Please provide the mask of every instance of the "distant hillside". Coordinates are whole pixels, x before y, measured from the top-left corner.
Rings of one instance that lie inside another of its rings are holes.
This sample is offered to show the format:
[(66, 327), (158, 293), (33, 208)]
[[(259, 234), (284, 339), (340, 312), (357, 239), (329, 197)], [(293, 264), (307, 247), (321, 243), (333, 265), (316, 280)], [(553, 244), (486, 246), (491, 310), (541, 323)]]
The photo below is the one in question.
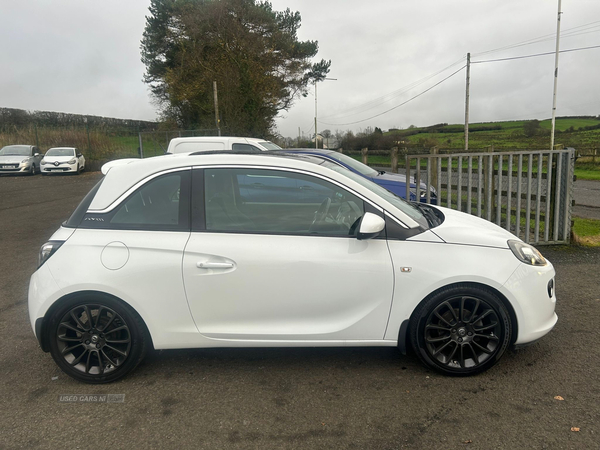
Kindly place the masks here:
[[(492, 145), (498, 149), (543, 149), (549, 146), (551, 127), (551, 119), (539, 121), (518, 121), (475, 123), (469, 125), (469, 149), (485, 148)], [(403, 130), (391, 130), (384, 134), (401, 138), (411, 147), (418, 146), (430, 147), (434, 146), (450, 149), (464, 149), (464, 126), (460, 124), (437, 124), (426, 127), (415, 127)], [(600, 117), (587, 116), (579, 117), (560, 117), (556, 119), (556, 127), (555, 140), (556, 144), (583, 149), (600, 148)]]

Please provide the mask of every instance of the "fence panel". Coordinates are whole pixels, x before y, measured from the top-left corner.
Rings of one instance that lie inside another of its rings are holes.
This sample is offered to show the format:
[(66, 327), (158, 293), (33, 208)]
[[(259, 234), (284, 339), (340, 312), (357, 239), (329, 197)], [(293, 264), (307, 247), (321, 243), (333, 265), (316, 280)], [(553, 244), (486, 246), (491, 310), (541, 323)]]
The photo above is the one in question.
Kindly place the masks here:
[[(432, 186), (438, 191), (438, 205), (473, 214), (493, 222), (511, 232), (526, 242), (537, 244), (562, 244), (570, 242), (575, 149), (562, 150), (470, 153), (405, 155), (405, 168), (407, 176), (415, 180), (418, 191), (420, 182), (427, 184), (427, 193)], [(437, 175), (432, 181), (432, 167), (436, 169)], [(430, 202), (431, 198), (428, 194), (425, 201)]]

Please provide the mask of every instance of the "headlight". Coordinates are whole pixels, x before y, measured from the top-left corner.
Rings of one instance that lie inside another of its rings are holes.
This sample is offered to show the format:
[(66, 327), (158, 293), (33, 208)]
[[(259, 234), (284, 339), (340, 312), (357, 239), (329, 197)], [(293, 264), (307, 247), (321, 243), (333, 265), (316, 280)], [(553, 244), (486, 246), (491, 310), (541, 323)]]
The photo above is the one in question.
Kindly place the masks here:
[(509, 247), (517, 258), (524, 263), (534, 266), (545, 266), (547, 262), (540, 252), (534, 247), (528, 244), (515, 240), (509, 240), (508, 243)]
[(39, 253), (38, 264), (38, 268), (46, 262), (62, 245), (65, 241), (49, 241), (41, 246)]
[(46, 163), (45, 159), (42, 159), (40, 163), (41, 165), (45, 165)]
[(68, 164), (74, 164), (78, 161), (76, 160), (78, 159), (74, 158), (70, 160), (69, 159)]
[(20, 164), (24, 164), (28, 162), (29, 162), (29, 158), (25, 158), (27, 159), (22, 160)]

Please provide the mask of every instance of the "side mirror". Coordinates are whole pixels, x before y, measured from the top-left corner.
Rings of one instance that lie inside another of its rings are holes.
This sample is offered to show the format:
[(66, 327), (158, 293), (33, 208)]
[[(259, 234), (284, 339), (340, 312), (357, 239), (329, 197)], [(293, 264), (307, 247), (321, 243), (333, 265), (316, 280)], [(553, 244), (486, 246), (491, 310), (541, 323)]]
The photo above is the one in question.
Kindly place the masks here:
[(366, 212), (360, 222), (359, 229), (357, 235), (357, 240), (365, 240), (374, 238), (378, 235), (383, 231), (385, 227), (385, 223), (384, 219), (377, 215), (369, 212)]
[(81, 153), (77, 153), (76, 157), (80, 157), (83, 155)]
[(35, 158), (36, 157), (40, 155), (40, 153), (36, 153), (38, 152), (34, 153)]

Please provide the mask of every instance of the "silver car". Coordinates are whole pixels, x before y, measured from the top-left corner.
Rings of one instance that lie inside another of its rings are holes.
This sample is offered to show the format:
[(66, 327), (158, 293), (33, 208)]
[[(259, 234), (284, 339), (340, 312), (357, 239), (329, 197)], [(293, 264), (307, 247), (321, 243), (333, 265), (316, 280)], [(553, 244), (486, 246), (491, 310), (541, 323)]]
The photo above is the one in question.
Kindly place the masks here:
[(30, 145), (9, 145), (0, 149), (0, 173), (28, 173), (33, 175), (37, 172), (40, 172), (40, 164), (42, 156), (38, 147)]

